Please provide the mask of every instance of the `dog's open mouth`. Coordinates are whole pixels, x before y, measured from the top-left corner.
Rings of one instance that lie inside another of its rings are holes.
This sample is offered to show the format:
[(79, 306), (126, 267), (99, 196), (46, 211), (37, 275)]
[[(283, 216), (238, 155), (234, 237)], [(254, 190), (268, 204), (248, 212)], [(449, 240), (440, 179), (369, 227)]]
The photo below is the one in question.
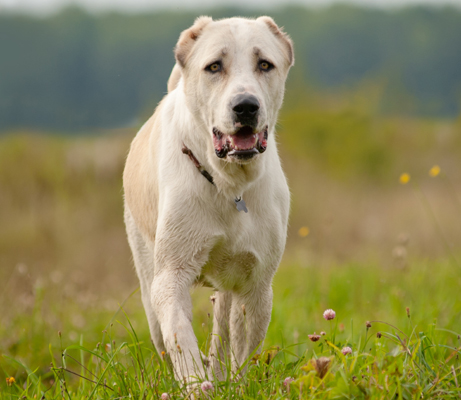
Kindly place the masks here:
[(220, 158), (223, 158), (229, 156), (242, 160), (250, 159), (257, 154), (263, 153), (267, 147), (267, 138), (268, 136), (267, 127), (263, 130), (259, 132), (254, 132), (252, 128), (248, 126), (244, 126), (235, 133), (233, 134), (224, 134), (218, 129), (213, 127), (213, 141), (216, 155)]

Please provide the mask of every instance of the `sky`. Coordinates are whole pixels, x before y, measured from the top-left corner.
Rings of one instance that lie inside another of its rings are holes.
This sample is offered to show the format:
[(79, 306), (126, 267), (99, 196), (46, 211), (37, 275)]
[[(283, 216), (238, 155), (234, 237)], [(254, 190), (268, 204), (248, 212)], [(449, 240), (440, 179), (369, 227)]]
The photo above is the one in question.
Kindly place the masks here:
[[(23, 12), (41, 15), (54, 14), (64, 7), (73, 4), (79, 5), (88, 10), (95, 13), (110, 11), (114, 10), (134, 13), (162, 9), (184, 9), (207, 8), (218, 6), (228, 5), (251, 8), (261, 8), (266, 9), (295, 3), (313, 7), (326, 6), (339, 1), (335, 0), (223, 0), (0, 0), (0, 13), (5, 12)], [(343, 0), (342, 3), (351, 3), (369, 6), (384, 7), (399, 7), (420, 4), (428, 4), (437, 6), (450, 5), (461, 7), (461, 0)]]

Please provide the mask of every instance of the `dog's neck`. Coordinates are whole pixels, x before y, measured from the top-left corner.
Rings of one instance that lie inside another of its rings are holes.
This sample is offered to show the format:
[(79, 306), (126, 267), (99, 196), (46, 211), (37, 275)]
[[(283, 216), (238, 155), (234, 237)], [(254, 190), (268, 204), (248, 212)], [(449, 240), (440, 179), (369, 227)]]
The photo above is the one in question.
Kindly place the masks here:
[[(229, 162), (219, 158), (216, 155), (212, 140), (211, 132), (207, 132), (192, 114), (186, 107), (180, 107), (181, 110), (187, 109), (189, 111), (182, 114), (180, 126), (178, 126), (182, 142), (178, 144), (177, 154), (181, 156), (181, 150), (184, 144), (192, 152), (194, 156), (203, 167), (212, 177), (218, 192), (228, 197), (233, 198), (243, 195), (264, 173), (266, 169), (266, 161), (267, 157), (266, 153), (260, 155), (254, 160), (248, 163), (242, 164), (235, 162)], [(184, 94), (181, 90), (181, 85), (172, 94), (177, 96), (176, 101), (185, 101)], [(271, 139), (270, 144), (275, 145), (275, 141)], [(191, 169), (194, 165), (191, 161)], [(271, 148), (267, 150), (271, 153)]]
[(232, 163), (220, 159), (215, 155), (214, 148), (210, 149), (202, 142), (190, 142), (192, 145), (187, 144), (181, 149), (183, 153), (188, 155), (191, 161), (191, 169), (194, 165), (202, 175), (211, 183), (215, 186), (217, 190), (225, 196), (233, 199), (242, 195), (261, 177), (265, 167), (263, 160), (259, 159), (265, 156), (259, 156), (258, 159), (246, 164)]

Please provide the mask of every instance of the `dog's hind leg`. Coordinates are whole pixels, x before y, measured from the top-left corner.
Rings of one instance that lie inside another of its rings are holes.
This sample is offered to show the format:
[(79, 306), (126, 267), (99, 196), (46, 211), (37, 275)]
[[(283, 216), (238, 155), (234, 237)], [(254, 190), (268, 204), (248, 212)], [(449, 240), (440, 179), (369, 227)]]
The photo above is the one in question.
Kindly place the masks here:
[(145, 281), (145, 284), (141, 284), (142, 300), (148, 320), (151, 336), (152, 340), (159, 355), (166, 351), (159, 322), (156, 314), (152, 307), (150, 295), (150, 287)]
[(233, 293), (230, 320), (230, 330), (232, 361), (232, 371), (235, 373), (244, 363), (256, 348), (258, 348), (257, 354), (261, 351), (262, 343), (264, 339), (269, 325), (272, 307), (272, 289), (270, 284), (263, 284), (253, 288), (248, 293)]
[(125, 209), (125, 222), (127, 229), (128, 239), (132, 252), (137, 273), (140, 283), (142, 300), (148, 321), (152, 340), (159, 355), (165, 348), (159, 323), (151, 302), (151, 291), (149, 282), (152, 282), (154, 274), (153, 251), (148, 248), (131, 215), (127, 207)]
[(216, 292), (213, 298), (213, 330), (209, 355), (209, 367), (219, 380), (225, 379), (227, 371), (227, 365), (230, 360), (230, 330), (229, 332), (230, 315), (232, 296), (231, 292)]

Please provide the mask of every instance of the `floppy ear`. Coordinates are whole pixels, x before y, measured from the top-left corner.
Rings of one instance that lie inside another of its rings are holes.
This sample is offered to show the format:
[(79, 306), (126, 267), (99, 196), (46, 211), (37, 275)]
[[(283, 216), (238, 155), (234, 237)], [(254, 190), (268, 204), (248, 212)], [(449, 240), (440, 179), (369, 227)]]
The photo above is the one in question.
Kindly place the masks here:
[(212, 21), (212, 18), (207, 16), (201, 16), (196, 19), (193, 26), (183, 31), (180, 36), (177, 44), (175, 48), (175, 57), (179, 65), (184, 68), (188, 57), (196, 41), (202, 32), (203, 28)]
[(279, 28), (278, 26), (272, 18), (267, 16), (261, 16), (256, 20), (264, 22), (267, 25), (269, 29), (278, 39), (282, 41), (286, 49), (289, 63), (290, 67), (294, 65), (294, 58), (293, 43), (291, 39), (288, 34), (283, 31), (283, 28)]

